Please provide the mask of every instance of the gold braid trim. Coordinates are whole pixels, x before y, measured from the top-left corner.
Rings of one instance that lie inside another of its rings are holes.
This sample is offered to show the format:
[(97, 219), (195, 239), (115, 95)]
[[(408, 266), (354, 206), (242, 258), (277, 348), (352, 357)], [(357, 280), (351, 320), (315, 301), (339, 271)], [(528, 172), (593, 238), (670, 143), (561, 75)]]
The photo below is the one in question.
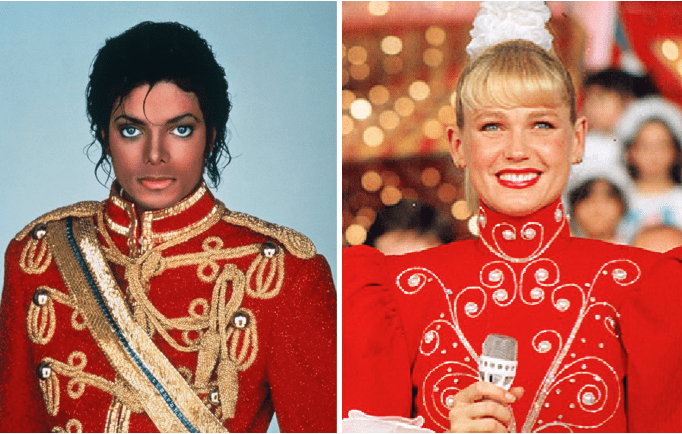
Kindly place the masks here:
[(83, 433), (82, 423), (76, 419), (70, 419), (67, 423), (65, 428), (58, 426), (53, 427), (51, 431), (54, 433)]
[(226, 210), (222, 220), (235, 225), (246, 227), (257, 232), (275, 239), (282, 243), (290, 253), (299, 258), (304, 259), (309, 259), (315, 256), (316, 249), (312, 241), (303, 235), (289, 228), (264, 221), (248, 214)]
[(41, 274), (46, 270), (52, 261), (52, 257), (47, 244), (43, 239), (37, 240), (31, 237), (25, 245), (21, 254), (19, 264), (22, 271), (28, 274)]
[(94, 215), (102, 206), (103, 202), (93, 201), (84, 201), (59, 208), (44, 214), (34, 220), (26, 226), (15, 236), (14, 240), (19, 241), (25, 237), (40, 223), (48, 223), (68, 217), (85, 217)]
[[(49, 396), (45, 397), (48, 410), (52, 408), (56, 416), (60, 400), (59, 380), (57, 374), (70, 378), (66, 390), (70, 398), (77, 399), (83, 395), (86, 385), (97, 388), (112, 395), (132, 411), (136, 413), (144, 412), (144, 407), (140, 404), (137, 393), (126, 383), (121, 382), (115, 383), (98, 376), (83, 371), (87, 361), (86, 355), (79, 351), (74, 351), (69, 356), (67, 364), (49, 357), (42, 358), (42, 362), (49, 363), (52, 373), (49, 378), (40, 382), (44, 392), (47, 387), (51, 387)], [(47, 401), (51, 401), (55, 404), (50, 405)]]
[(114, 398), (110, 406), (107, 416), (104, 432), (111, 433), (127, 433), (129, 430), (130, 415), (131, 413), (129, 409), (116, 398)]
[[(256, 256), (247, 271), (246, 276), (248, 284), (247, 289), (248, 295), (255, 298), (264, 299), (272, 298), (278, 294), (282, 286), (284, 277), (284, 254), (279, 252), (272, 258), (267, 258), (262, 255)], [(269, 264), (269, 269), (267, 277), (264, 276), (265, 270)], [(277, 277), (276, 282), (275, 280), (275, 274)]]
[[(117, 282), (100, 249), (92, 219), (84, 218), (73, 221), (72, 240), (67, 239), (67, 222), (63, 220), (48, 225), (47, 237), (62, 278), (77, 301), (84, 319), (93, 337), (107, 357), (113, 368), (136, 392), (140, 403), (159, 430), (163, 432), (183, 432), (189, 429), (180, 418), (182, 414), (198, 431), (225, 432), (225, 428), (205, 406), (166, 357), (154, 344), (146, 333), (132, 318)], [(96, 286), (96, 293), (90, 286), (83, 270), (79, 264), (80, 259), (87, 265), (87, 271)], [(70, 242), (76, 243), (82, 259), (78, 258), (71, 248)], [(115, 321), (112, 325), (104, 315), (104, 307)], [(125, 338), (128, 345), (124, 347), (119, 334)], [(161, 396), (161, 386), (168, 397)]]
[[(33, 302), (30, 304), (27, 316), (27, 329), (30, 340), (36, 344), (41, 345), (45, 345), (51, 340), (54, 335), (57, 320), (54, 307), (54, 300), (69, 307), (74, 308), (74, 303), (70, 296), (50, 287), (42, 285), (37, 288), (36, 292), (44, 290), (47, 294), (47, 299), (44, 305), (38, 306)], [(78, 311), (74, 310), (72, 317), (72, 326), (77, 330), (82, 330), (85, 324), (77, 323)]]

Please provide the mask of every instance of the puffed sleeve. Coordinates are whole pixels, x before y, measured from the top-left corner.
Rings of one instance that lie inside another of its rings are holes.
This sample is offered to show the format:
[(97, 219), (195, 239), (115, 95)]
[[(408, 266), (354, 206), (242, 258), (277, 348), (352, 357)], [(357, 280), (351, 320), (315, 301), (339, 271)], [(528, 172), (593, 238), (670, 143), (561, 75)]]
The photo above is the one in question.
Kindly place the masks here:
[(624, 305), (621, 314), (621, 328), (623, 345), (627, 354), (626, 396), (628, 423), (628, 430), (632, 432), (682, 432), (682, 314), (680, 310), (682, 306), (682, 249), (676, 249), (666, 255), (644, 275), (642, 285)]
[(404, 328), (400, 318), (397, 301), (387, 279), (386, 259), (379, 251), (366, 246), (359, 246), (343, 249), (343, 278), (342, 301), (343, 328), (342, 337), (342, 372), (343, 394), (342, 416), (347, 418), (350, 410), (359, 410), (371, 416), (395, 416), (410, 417), (412, 408), (412, 392), (410, 372), (410, 365)]
[(44, 432), (47, 428), (45, 406), (36, 376), (36, 364), (33, 359), (26, 330), (26, 316), (30, 301), (31, 288), (23, 278), (24, 274), (18, 269), (22, 246), (19, 242), (12, 241), (7, 250), (5, 258), (5, 275), (0, 310), (0, 432)]
[(337, 432), (336, 419), (336, 374), (336, 294), (329, 266), (323, 256), (318, 255), (302, 264), (286, 282), (278, 306), (278, 310), (267, 348), (268, 354), (267, 369), (273, 403), (281, 432)]

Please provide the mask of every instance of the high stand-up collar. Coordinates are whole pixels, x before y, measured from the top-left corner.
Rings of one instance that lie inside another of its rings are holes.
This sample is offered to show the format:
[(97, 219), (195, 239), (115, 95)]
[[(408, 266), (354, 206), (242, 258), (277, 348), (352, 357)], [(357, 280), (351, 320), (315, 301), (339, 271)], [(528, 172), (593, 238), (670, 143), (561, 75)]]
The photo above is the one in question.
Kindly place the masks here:
[(523, 263), (531, 261), (541, 256), (551, 247), (556, 247), (570, 239), (570, 232), (567, 216), (560, 198), (551, 204), (530, 215), (519, 217), (514, 217), (492, 210), (481, 202), (479, 209), (478, 225), (480, 233), (480, 240), (488, 250), (502, 259), (516, 263)]
[(219, 204), (203, 182), (189, 195), (176, 204), (168, 208), (142, 212), (138, 219), (137, 205), (121, 196), (121, 186), (115, 180), (111, 187), (110, 195), (104, 207), (104, 220), (109, 231), (127, 238), (128, 256), (137, 257), (155, 246), (187, 233), (204, 224), (215, 219), (220, 211)]

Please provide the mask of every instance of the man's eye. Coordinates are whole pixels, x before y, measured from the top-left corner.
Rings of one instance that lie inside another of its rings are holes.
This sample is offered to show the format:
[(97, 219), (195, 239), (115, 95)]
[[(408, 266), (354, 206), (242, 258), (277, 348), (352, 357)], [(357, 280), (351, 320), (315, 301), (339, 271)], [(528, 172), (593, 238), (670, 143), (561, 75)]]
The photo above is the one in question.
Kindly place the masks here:
[(500, 125), (496, 123), (485, 123), (481, 128), (482, 131), (499, 131), (500, 129)]
[(133, 126), (129, 125), (124, 127), (120, 130), (122, 136), (128, 138), (132, 138), (141, 134), (140, 130)]
[(173, 129), (172, 133), (180, 137), (187, 137), (191, 135), (193, 131), (193, 128), (184, 124)]

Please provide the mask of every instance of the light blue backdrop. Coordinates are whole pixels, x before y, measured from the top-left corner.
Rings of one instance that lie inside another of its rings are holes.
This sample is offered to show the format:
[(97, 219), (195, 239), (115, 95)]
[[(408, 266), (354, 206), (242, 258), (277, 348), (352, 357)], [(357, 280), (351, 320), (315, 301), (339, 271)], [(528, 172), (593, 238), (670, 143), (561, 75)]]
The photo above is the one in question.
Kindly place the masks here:
[(84, 147), (92, 140), (85, 112), (85, 90), (92, 60), (105, 39), (117, 35), (141, 21), (178, 21), (198, 30), (213, 48), (219, 63), (225, 68), (233, 104), (228, 126), (233, 134), (229, 146), (234, 159), (223, 173), (223, 180), (215, 195), (229, 207), (299, 231), (310, 237), (335, 270), (337, 233), (336, 226), (336, 3), (326, 2), (0, 2), (0, 243), (4, 249), (14, 235), (33, 219), (55, 208), (78, 201), (105, 199), (109, 191), (94, 178), (94, 166), (83, 153)]
[(330, 2), (0, 2), (0, 152), (2, 168), (0, 172), (0, 243), (4, 247), (23, 226), (44, 212), (76, 201), (104, 199), (109, 192), (94, 179), (94, 167), (82, 150), (92, 140), (85, 112), (85, 90), (92, 59), (105, 40), (144, 20), (178, 21), (198, 30), (213, 48), (219, 62), (226, 71), (233, 107), (228, 125), (233, 135), (228, 145), (234, 158), (223, 174), (223, 180), (215, 195), (229, 207), (297, 230), (309, 236), (335, 269), (336, 256), (336, 3)]

